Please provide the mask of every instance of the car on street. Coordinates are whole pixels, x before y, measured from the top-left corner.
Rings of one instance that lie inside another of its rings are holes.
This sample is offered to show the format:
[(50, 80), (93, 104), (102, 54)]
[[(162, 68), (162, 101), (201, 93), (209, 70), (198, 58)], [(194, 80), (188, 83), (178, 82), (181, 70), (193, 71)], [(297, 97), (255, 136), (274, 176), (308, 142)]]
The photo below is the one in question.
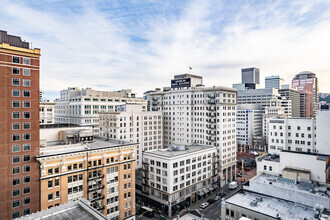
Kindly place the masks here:
[(214, 200), (216, 201), (220, 199), (222, 197), (218, 196), (215, 196)]
[(207, 203), (211, 204), (215, 202), (216, 201), (213, 197), (212, 199), (207, 200)]
[(201, 209), (205, 209), (209, 204), (208, 202), (205, 202), (201, 204), (200, 207)]
[(229, 189), (236, 189), (238, 185), (237, 182), (233, 182), (229, 183)]
[(198, 212), (201, 213), (203, 209), (201, 208), (197, 209)]
[(226, 193), (223, 192), (218, 195), (221, 197), (221, 198), (226, 196)]

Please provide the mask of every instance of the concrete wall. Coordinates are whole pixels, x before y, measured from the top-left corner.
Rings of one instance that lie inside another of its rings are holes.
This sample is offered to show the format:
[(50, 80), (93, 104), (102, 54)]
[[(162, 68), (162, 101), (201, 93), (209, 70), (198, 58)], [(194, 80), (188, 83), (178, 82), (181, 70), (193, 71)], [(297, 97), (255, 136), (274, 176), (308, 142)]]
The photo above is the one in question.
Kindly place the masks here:
[(324, 154), (330, 154), (330, 137), (329, 139), (330, 133), (330, 128), (329, 130), (330, 122), (330, 111), (317, 111), (316, 116), (316, 147), (319, 153)]

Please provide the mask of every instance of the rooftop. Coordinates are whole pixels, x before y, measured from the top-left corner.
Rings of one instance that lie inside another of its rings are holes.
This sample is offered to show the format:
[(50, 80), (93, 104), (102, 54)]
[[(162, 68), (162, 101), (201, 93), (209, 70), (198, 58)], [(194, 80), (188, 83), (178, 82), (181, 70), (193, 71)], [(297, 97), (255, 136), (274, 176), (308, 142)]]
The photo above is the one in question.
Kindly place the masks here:
[(22, 48), (29, 49), (29, 43), (21, 40), (21, 37), (12, 35), (8, 35), (6, 31), (0, 30), (0, 43), (6, 43), (10, 45), (11, 46), (19, 47)]
[(76, 152), (89, 151), (107, 148), (117, 147), (131, 145), (136, 144), (134, 143), (130, 143), (111, 139), (107, 139), (99, 137), (95, 137), (93, 142), (92, 142), (87, 143), (81, 142), (74, 144), (61, 145), (59, 141), (57, 141), (47, 142), (46, 147), (42, 148), (40, 148), (40, 156), (37, 157), (39, 158), (49, 156), (64, 154), (67, 154)]
[(215, 146), (201, 145), (190, 145), (186, 146), (182, 145), (174, 145), (169, 148), (165, 149), (159, 149), (147, 151), (146, 150), (145, 155), (153, 155), (170, 158), (184, 155), (189, 154), (196, 153), (200, 151), (208, 150), (212, 149), (216, 149), (216, 147)]
[[(226, 199), (226, 202), (234, 205), (238, 206), (269, 216), (276, 218), (278, 214), (281, 219), (307, 219), (314, 220), (314, 212), (313, 208), (301, 205), (291, 202), (255, 193), (247, 191), (241, 191)], [(250, 203), (257, 200), (258, 197), (259, 201), (256, 203)], [(261, 197), (261, 202), (260, 200)]]
[(106, 220), (107, 218), (95, 209), (91, 207), (89, 202), (85, 199), (80, 199), (80, 200), (68, 202), (68, 203), (42, 211), (34, 213), (33, 214), (22, 217), (21, 220), (37, 220), (41, 219), (48, 220), (59, 220), (68, 219), (91, 220)]

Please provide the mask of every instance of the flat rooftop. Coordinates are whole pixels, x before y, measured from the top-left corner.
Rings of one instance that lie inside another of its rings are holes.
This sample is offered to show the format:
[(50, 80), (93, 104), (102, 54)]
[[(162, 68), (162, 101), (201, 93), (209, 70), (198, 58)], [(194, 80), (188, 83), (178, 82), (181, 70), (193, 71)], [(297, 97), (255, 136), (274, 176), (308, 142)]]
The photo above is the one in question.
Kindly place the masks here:
[[(261, 183), (271, 183), (272, 186), (277, 186), (275, 187), (290, 189), (298, 191), (303, 191), (304, 193), (316, 195), (329, 198), (330, 192), (327, 187), (326, 185), (312, 185), (312, 182), (301, 181), (300, 184), (295, 184), (297, 183), (293, 180), (288, 179), (273, 175), (263, 173), (263, 174), (260, 175), (253, 178), (253, 181)], [(314, 189), (315, 193), (310, 192), (310, 188)]]
[[(270, 197), (247, 191), (241, 191), (226, 199), (226, 203), (228, 203), (256, 212), (269, 216), (276, 218), (278, 213), (281, 219), (303, 219), (314, 220), (314, 210), (310, 207), (305, 206), (296, 204), (295, 203), (279, 199), (272, 197)], [(252, 206), (250, 203), (258, 198), (256, 197), (261, 197), (263, 201), (259, 202), (258, 201), (256, 206)]]
[(179, 156), (187, 154), (196, 153), (200, 151), (208, 150), (212, 149), (216, 149), (216, 147), (215, 146), (201, 145), (189, 145), (185, 148), (184, 147), (186, 146), (176, 145), (174, 146), (178, 146), (184, 148), (184, 149), (182, 150), (178, 149), (179, 150), (174, 150), (169, 148), (165, 149), (159, 149), (147, 151), (146, 150), (145, 155), (156, 155), (158, 156), (170, 158)]
[(75, 144), (71, 144), (61, 145), (59, 141), (47, 142), (46, 146), (44, 148), (40, 148), (40, 156), (38, 156), (38, 158), (55, 155), (74, 153), (75, 152), (90, 151), (100, 149), (116, 147), (131, 145), (133, 145), (136, 143), (132, 143), (121, 141), (111, 139), (107, 139), (99, 137), (94, 137), (94, 141), (92, 142), (85, 143), (81, 142)]
[(279, 155), (265, 154), (257, 158), (257, 161), (261, 162), (263, 160), (267, 161), (278, 162), (278, 163), (280, 162), (280, 158)]
[(19, 219), (24, 220), (37, 220), (41, 219), (48, 220), (59, 220), (68, 219), (91, 220), (106, 220), (107, 218), (102, 214), (93, 208), (88, 204), (90, 204), (86, 199), (82, 199), (80, 200), (74, 201), (55, 207), (28, 215), (21, 218)]

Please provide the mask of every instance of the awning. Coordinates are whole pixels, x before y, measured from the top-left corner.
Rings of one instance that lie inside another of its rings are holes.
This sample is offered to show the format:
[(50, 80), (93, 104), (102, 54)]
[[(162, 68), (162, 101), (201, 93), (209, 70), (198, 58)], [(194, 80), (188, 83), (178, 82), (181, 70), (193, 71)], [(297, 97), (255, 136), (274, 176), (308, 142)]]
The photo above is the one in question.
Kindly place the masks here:
[(199, 191), (197, 192), (199, 196), (203, 196), (204, 194), (204, 192), (203, 191)]
[(188, 205), (186, 200), (184, 200), (179, 204), (183, 207), (187, 207)]
[(206, 188), (203, 189), (204, 193), (208, 193), (210, 191)]
[(213, 187), (215, 189), (219, 188), (218, 187), (218, 185), (214, 184)]
[(211, 191), (213, 191), (215, 189), (211, 186), (210, 186), (207, 188)]

